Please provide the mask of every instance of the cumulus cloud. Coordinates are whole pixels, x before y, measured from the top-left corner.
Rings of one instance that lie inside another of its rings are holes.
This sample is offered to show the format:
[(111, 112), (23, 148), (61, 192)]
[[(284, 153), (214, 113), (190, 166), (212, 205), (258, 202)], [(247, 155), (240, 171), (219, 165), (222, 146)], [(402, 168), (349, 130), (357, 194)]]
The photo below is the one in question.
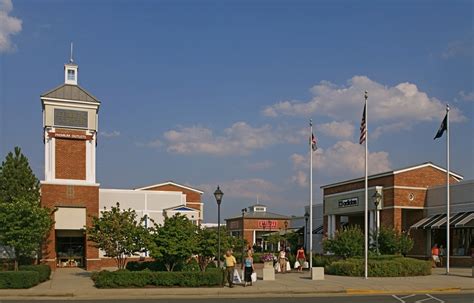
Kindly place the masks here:
[(472, 56), (474, 49), (472, 39), (472, 37), (464, 40), (461, 40), (451, 41), (443, 52), (442, 52), (441, 56), (442, 58), (447, 59), (460, 56)]
[[(313, 168), (316, 173), (322, 173), (328, 177), (337, 177), (344, 176), (345, 179), (350, 178), (363, 176), (365, 171), (365, 151), (364, 146), (348, 141), (340, 141), (327, 149), (319, 149), (313, 153)], [(368, 156), (369, 160), (368, 166), (369, 170), (369, 175), (391, 170), (391, 165), (388, 152), (381, 151), (379, 152), (369, 152)], [(306, 174), (309, 164), (309, 155), (294, 154), (289, 157), (296, 174), (292, 177), (297, 184), (306, 186), (308, 183), (297, 182), (304, 179), (302, 174)]]
[(221, 134), (216, 135), (211, 129), (200, 126), (182, 127), (175, 130), (171, 130), (164, 133), (164, 139), (166, 140), (168, 152), (182, 154), (196, 154), (196, 153), (217, 155), (221, 156), (226, 155), (243, 155), (248, 154), (255, 150), (263, 149), (270, 146), (281, 143), (296, 143), (294, 137), (287, 132), (281, 132), (272, 128), (269, 124), (259, 127), (253, 127), (245, 122), (236, 122), (230, 127), (223, 130)]
[(301, 170), (296, 171), (296, 174), (291, 177), (291, 181), (301, 187), (306, 187), (309, 185), (308, 178), (307, 174), (303, 171)]
[[(370, 120), (377, 123), (389, 121), (437, 121), (445, 113), (445, 104), (435, 97), (430, 97), (427, 93), (420, 91), (416, 85), (408, 82), (400, 83), (394, 86), (385, 86), (364, 76), (354, 76), (344, 86), (339, 86), (327, 81), (322, 81), (311, 88), (312, 98), (308, 101), (282, 101), (267, 107), (263, 111), (264, 116), (276, 117), (285, 115), (307, 117), (313, 114), (328, 116), (337, 120), (359, 121), (362, 113), (363, 103), (363, 94), (366, 89), (369, 93), (369, 111), (368, 115)], [(460, 110), (452, 107), (451, 115), (453, 123), (465, 120), (465, 118)]]
[(463, 101), (471, 102), (474, 101), (474, 91), (468, 92), (460, 91), (459, 94), (459, 98)]
[[(270, 201), (274, 200), (273, 194), (280, 191), (278, 187), (272, 183), (263, 179), (259, 178), (252, 178), (248, 179), (237, 179), (221, 182), (219, 184), (220, 188), (224, 193), (226, 197), (238, 198), (247, 199), (252, 201), (256, 201), (257, 197), (261, 200), (266, 201)], [(211, 184), (203, 184), (196, 186), (199, 188), (208, 193), (213, 193), (216, 187), (216, 183)]]
[(371, 138), (377, 139), (379, 137), (384, 133), (393, 133), (398, 132), (404, 130), (411, 130), (412, 128), (412, 124), (408, 122), (396, 122), (394, 123), (390, 123), (379, 126), (375, 128), (375, 130), (370, 133)]
[(122, 134), (119, 131), (115, 130), (109, 132), (107, 131), (102, 131), (101, 130), (100, 135), (107, 138), (111, 138), (120, 136)]
[(0, 0), (0, 53), (14, 51), (16, 47), (11, 40), (11, 36), (19, 33), (22, 29), (22, 20), (15, 17), (9, 15), (13, 9), (13, 5), (11, 0)]
[(352, 138), (354, 131), (355, 127), (354, 126), (351, 122), (347, 121), (337, 122), (339, 121), (331, 121), (333, 122), (316, 125), (316, 131), (320, 132), (328, 136), (329, 136), (341, 139), (345, 139)]

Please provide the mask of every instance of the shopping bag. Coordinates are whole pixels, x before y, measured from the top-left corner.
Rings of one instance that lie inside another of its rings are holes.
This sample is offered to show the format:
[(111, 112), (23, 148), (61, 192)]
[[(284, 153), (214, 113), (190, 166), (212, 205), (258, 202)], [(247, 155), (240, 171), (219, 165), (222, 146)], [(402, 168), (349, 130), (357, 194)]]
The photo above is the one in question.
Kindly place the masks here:
[(309, 268), (309, 263), (306, 261), (305, 260), (303, 267), (303, 268), (307, 269), (305, 268)]
[(257, 275), (254, 271), (251, 275), (251, 280), (252, 282), (256, 282), (257, 280)]
[(239, 284), (243, 282), (242, 281), (240, 277), (237, 269), (234, 269), (233, 279), (233, 283), (235, 284)]
[(295, 261), (294, 268), (297, 269), (301, 266), (300, 265), (299, 261)]
[(276, 263), (274, 267), (274, 268), (277, 272), (281, 272), (280, 264), (278, 263)]
[(286, 264), (286, 271), (291, 271), (291, 266), (289, 261), (287, 261)]

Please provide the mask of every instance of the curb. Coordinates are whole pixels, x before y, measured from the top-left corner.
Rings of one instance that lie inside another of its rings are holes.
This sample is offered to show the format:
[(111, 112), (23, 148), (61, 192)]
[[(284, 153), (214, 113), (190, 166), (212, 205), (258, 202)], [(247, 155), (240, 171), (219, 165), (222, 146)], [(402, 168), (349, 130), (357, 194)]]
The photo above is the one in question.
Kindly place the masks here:
[(359, 289), (349, 289), (345, 290), (346, 294), (362, 295), (366, 294), (368, 295), (383, 294), (393, 294), (395, 293), (400, 294), (411, 293), (409, 294), (418, 293), (432, 293), (453, 292), (470, 291), (470, 289), (452, 288), (432, 288), (434, 289), (402, 290), (381, 290)]

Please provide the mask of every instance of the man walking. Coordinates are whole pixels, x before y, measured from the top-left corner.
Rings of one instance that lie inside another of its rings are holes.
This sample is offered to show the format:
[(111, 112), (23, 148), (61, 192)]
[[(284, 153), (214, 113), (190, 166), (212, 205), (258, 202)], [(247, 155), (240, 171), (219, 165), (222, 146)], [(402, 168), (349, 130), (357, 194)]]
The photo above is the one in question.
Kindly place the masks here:
[(225, 259), (225, 264), (226, 268), (225, 272), (226, 274), (226, 278), (228, 282), (230, 288), (233, 288), (233, 278), (236, 261), (235, 257), (232, 255), (232, 251), (227, 249), (226, 254), (224, 257)]

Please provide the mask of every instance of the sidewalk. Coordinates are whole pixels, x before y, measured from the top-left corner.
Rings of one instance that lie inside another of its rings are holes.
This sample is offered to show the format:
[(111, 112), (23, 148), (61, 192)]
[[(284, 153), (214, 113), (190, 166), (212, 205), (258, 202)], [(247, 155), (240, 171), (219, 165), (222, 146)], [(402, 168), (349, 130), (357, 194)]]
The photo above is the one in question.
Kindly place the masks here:
[[(470, 268), (453, 268), (450, 275), (446, 276), (443, 269), (435, 269), (432, 276), (391, 278), (371, 278), (367, 279), (356, 277), (326, 276), (324, 281), (310, 281), (308, 272), (298, 273), (276, 274), (276, 281), (266, 281), (258, 280), (253, 286), (244, 288), (238, 285), (232, 289), (227, 287), (205, 288), (159, 288), (129, 289), (98, 289), (94, 287), (89, 272), (79, 269), (58, 269), (52, 276), (50, 280), (30, 289), (24, 290), (0, 290), (0, 299), (5, 298), (56, 298), (73, 297), (79, 299), (88, 299), (147, 298), (194, 298), (198, 296), (202, 298), (207, 297), (254, 297), (258, 296), (275, 297), (310, 296), (360, 294), (389, 294), (416, 293), (420, 292), (427, 293), (439, 292), (474, 291), (474, 280), (471, 276), (472, 272)], [(257, 269), (257, 274), (261, 278), (261, 270)]]

